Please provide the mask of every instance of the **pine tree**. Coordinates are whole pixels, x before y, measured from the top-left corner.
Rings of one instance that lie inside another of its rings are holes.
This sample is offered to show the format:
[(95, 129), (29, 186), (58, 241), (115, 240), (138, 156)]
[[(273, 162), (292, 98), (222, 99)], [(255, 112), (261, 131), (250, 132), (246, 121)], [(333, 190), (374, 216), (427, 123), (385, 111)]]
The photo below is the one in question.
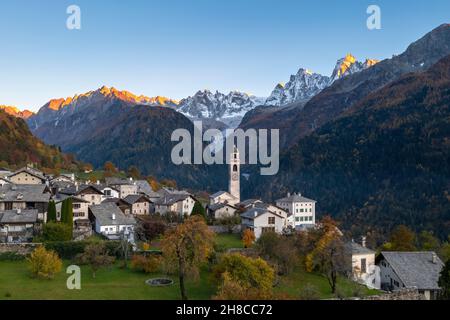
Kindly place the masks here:
[(56, 212), (56, 206), (54, 201), (53, 200), (49, 202), (48, 209), (47, 218), (47, 222), (55, 222), (57, 221)]
[(205, 209), (202, 204), (198, 201), (196, 201), (192, 210), (191, 215), (195, 215), (202, 216), (205, 220), (206, 218), (206, 213)]

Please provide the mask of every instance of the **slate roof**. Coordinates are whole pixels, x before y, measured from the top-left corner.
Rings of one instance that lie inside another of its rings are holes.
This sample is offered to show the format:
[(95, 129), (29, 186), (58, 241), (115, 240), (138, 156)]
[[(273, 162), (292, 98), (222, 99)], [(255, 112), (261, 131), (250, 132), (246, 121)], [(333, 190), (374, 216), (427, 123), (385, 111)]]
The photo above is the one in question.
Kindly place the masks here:
[(103, 193), (101, 190), (100, 191), (96, 185), (82, 185), (78, 186), (78, 191), (76, 185), (70, 185), (65, 188), (60, 190), (59, 192), (62, 193), (70, 195), (73, 195), (78, 194), (87, 189), (90, 188), (94, 189), (94, 191), (98, 193), (103, 195)]
[(236, 204), (236, 206), (246, 207), (251, 205), (255, 205), (256, 203), (263, 202), (259, 199), (249, 199), (242, 201)]
[(313, 203), (317, 201), (301, 196), (303, 195), (299, 194), (294, 193), (294, 194), (291, 195), (287, 197), (276, 200), (276, 202), (313, 202)]
[(123, 200), (129, 204), (133, 204), (140, 200), (142, 198), (149, 202), (151, 201), (144, 196), (145, 195), (139, 194), (137, 195), (130, 195), (126, 196)]
[[(422, 290), (426, 289), (435, 290), (439, 289), (438, 282), (439, 276), (444, 264), (437, 256), (435, 252), (430, 251), (426, 252), (392, 252), (382, 251), (380, 256), (377, 260), (381, 259), (383, 256), (403, 283), (408, 288), (416, 287), (417, 289)], [(435, 255), (436, 263), (433, 263), (433, 255)]]
[(42, 180), (45, 181), (46, 179), (44, 176), (42, 172), (32, 168), (26, 167), (24, 167), (16, 171), (9, 175), (9, 177), (11, 177), (23, 172), (25, 172)]
[[(93, 205), (89, 207), (90, 212), (94, 215), (96, 221), (100, 226), (117, 225), (132, 225), (136, 224), (136, 220), (131, 216), (125, 215), (116, 204), (109, 202), (105, 202), (98, 205)], [(112, 219), (113, 214), (115, 215), (115, 219)]]
[(0, 202), (48, 202), (50, 199), (50, 193), (46, 192), (47, 186), (42, 184), (36, 185), (24, 185), (6, 184), (0, 188)]
[(145, 180), (136, 180), (135, 182), (138, 187), (138, 191), (147, 195), (151, 195), (153, 192), (153, 190), (149, 183)]
[(237, 210), (238, 209), (234, 206), (227, 203), (216, 203), (214, 204), (208, 205), (208, 209), (214, 211), (215, 211), (222, 208), (228, 206), (226, 207), (230, 207)]
[(209, 196), (211, 198), (216, 198), (220, 196), (225, 195), (230, 196), (234, 198), (234, 196), (229, 193), (225, 191), (219, 191)]
[(154, 200), (154, 203), (158, 205), (171, 205), (177, 202), (182, 201), (191, 196), (190, 194), (166, 194), (157, 199)]
[(57, 203), (61, 202), (69, 198), (71, 198), (73, 199), (73, 203), (90, 203), (89, 201), (82, 199), (78, 197), (76, 197), (72, 195), (62, 194), (58, 194), (53, 200)]
[(264, 208), (252, 208), (241, 214), (241, 217), (254, 220), (255, 218), (265, 214), (268, 213), (270, 213), (277, 216), (281, 218), (283, 218), (283, 217), (279, 215)]
[(36, 209), (28, 209), (26, 210), (21, 210), (19, 214), (16, 210), (12, 210), (0, 211), (0, 224), (17, 224), (32, 223), (36, 223), (38, 219), (38, 210)]
[(347, 248), (353, 255), (364, 254), (375, 254), (375, 251), (372, 250), (357, 243), (352, 241), (352, 242), (345, 243)]
[(106, 177), (105, 180), (106, 184), (110, 186), (111, 185), (131, 185), (135, 184), (135, 181), (133, 180), (126, 179), (114, 177)]

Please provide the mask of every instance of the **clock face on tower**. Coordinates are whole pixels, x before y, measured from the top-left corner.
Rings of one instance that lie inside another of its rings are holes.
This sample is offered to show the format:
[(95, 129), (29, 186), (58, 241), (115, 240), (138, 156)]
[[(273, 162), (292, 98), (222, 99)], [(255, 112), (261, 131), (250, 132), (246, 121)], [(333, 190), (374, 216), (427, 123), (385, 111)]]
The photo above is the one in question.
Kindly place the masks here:
[(233, 173), (232, 176), (232, 180), (237, 180), (238, 178), (238, 174), (237, 173)]

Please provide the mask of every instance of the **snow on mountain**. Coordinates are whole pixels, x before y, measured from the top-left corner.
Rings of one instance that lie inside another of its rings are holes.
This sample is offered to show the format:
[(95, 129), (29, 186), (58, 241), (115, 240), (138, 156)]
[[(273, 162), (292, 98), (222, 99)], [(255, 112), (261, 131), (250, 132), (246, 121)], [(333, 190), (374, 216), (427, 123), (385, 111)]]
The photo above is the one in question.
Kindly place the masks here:
[(300, 68), (296, 75), (291, 75), (290, 80), (285, 85), (279, 84), (275, 87), (271, 94), (267, 99), (265, 103), (266, 105), (277, 106), (281, 106), (295, 102), (304, 100), (305, 101), (311, 98), (340, 78), (359, 72), (372, 66), (379, 61), (372, 59), (368, 59), (364, 62), (359, 62), (353, 55), (349, 54), (343, 58), (338, 60), (331, 77), (324, 76), (320, 74), (314, 73), (306, 69)]
[(231, 128), (237, 127), (245, 114), (257, 106), (264, 104), (265, 98), (260, 98), (237, 91), (233, 91), (227, 94), (222, 93), (217, 91), (214, 93), (208, 90), (202, 90), (193, 95), (181, 100), (178, 105), (177, 110), (186, 116), (192, 119), (211, 119), (222, 122)]
[(330, 80), (329, 77), (318, 74), (302, 68), (300, 68), (296, 75), (291, 75), (289, 82), (286, 83), (286, 85), (278, 84), (266, 101), (265, 105), (270, 105), (279, 106), (302, 100), (306, 100), (312, 97), (328, 86)]
[(364, 62), (358, 61), (353, 55), (348, 54), (343, 58), (338, 60), (334, 70), (331, 77), (330, 84), (339, 79), (346, 76), (359, 72), (368, 68), (379, 62), (380, 61), (372, 59), (368, 59)]

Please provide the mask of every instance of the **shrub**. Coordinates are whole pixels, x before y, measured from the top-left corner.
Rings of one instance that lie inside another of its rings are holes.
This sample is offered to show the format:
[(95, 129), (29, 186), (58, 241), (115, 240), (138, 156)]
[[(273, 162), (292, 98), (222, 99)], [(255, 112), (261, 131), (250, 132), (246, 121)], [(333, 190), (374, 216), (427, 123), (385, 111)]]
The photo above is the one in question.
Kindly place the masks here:
[(49, 250), (53, 250), (57, 252), (59, 256), (63, 259), (69, 259), (73, 260), (79, 254), (83, 253), (87, 245), (97, 242), (104, 242), (107, 250), (108, 254), (116, 257), (121, 259), (120, 241), (57, 241), (53, 242), (48, 242), (43, 245)]
[(46, 224), (45, 224), (43, 228), (43, 241), (68, 241), (72, 240), (72, 226), (70, 226), (66, 224), (55, 222), (50, 222)]
[(0, 261), (18, 261), (25, 260), (25, 256), (19, 254), (15, 252), (3, 252), (5, 253), (0, 253)]
[(245, 229), (243, 232), (242, 237), (242, 241), (244, 248), (250, 248), (253, 244), (256, 238), (254, 233), (253, 230), (249, 229)]
[(61, 271), (62, 265), (62, 261), (54, 251), (50, 251), (46, 250), (43, 246), (40, 246), (35, 249), (28, 260), (30, 270), (33, 276), (40, 278), (49, 279), (53, 278), (55, 274)]
[(133, 255), (133, 256), (131, 260), (131, 268), (134, 270), (143, 272), (148, 273), (152, 273), (156, 272), (160, 269), (161, 265), (161, 256), (153, 255), (148, 256), (148, 257), (140, 255)]

